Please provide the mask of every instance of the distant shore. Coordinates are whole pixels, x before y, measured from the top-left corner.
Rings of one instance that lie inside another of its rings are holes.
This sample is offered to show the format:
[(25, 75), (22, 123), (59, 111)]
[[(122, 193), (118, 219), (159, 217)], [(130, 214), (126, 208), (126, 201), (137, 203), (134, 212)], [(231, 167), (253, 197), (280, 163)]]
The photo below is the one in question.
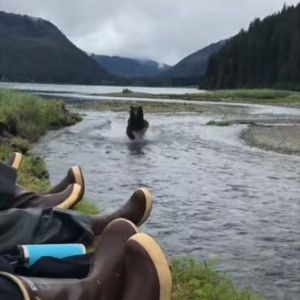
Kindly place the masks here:
[(78, 109), (87, 109), (103, 111), (103, 110), (118, 111), (129, 111), (130, 105), (142, 105), (145, 112), (148, 113), (176, 113), (180, 112), (195, 113), (199, 113), (217, 115), (241, 115), (246, 114), (247, 108), (240, 106), (228, 106), (220, 104), (221, 105), (214, 105), (206, 104), (200, 105), (189, 103), (174, 103), (143, 101), (128, 100), (121, 101), (111, 101), (107, 100), (103, 101), (80, 101), (70, 102), (70, 105)]
[(265, 104), (288, 105), (292, 105), (300, 108), (300, 92), (283, 90), (263, 89), (218, 90), (209, 92), (196, 93), (184, 94), (154, 94), (138, 92), (135, 92), (125, 88), (121, 93), (93, 94), (91, 96), (103, 96), (112, 97), (133, 98), (158, 99), (186, 100), (202, 101), (221, 102), (249, 103)]

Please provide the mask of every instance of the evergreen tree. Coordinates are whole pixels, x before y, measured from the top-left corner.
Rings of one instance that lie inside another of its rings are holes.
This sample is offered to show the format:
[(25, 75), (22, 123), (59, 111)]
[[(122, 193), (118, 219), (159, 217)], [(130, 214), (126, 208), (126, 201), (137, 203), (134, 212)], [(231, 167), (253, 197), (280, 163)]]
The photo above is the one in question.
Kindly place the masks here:
[(281, 11), (265, 18), (261, 20), (257, 18), (251, 22), (247, 31), (241, 30), (237, 35), (230, 39), (224, 47), (217, 53), (211, 56), (205, 74), (201, 77), (199, 87), (207, 89), (240, 88), (253, 88), (268, 87), (300, 90), (300, 2), (297, 5), (288, 7), (285, 4)]

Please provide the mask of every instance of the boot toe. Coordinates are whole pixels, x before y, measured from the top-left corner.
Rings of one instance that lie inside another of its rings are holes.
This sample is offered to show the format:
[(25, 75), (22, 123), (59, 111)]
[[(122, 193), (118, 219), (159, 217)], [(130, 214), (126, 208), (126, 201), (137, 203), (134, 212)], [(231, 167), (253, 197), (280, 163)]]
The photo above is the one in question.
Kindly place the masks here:
[(17, 170), (19, 169), (22, 163), (22, 161), (23, 157), (21, 153), (15, 152), (12, 153), (11, 152), (6, 162), (6, 164)]
[(69, 173), (72, 178), (72, 183), (75, 183), (79, 185), (84, 186), (84, 182), (83, 175), (81, 168), (78, 166), (72, 166), (74, 167), (70, 168)]
[[(171, 300), (172, 292), (172, 277), (168, 262), (162, 250), (156, 241), (150, 236), (144, 233), (137, 233), (128, 240), (125, 248), (127, 283), (124, 294), (124, 300), (134, 299), (138, 299), (138, 295), (145, 295), (140, 299), (147, 300)], [(146, 286), (141, 282), (147, 282)]]
[(153, 199), (151, 194), (149, 190), (146, 188), (140, 188), (133, 194), (132, 199), (135, 202), (134, 205), (139, 208), (140, 217), (137, 221), (137, 226), (141, 226), (148, 218), (152, 210), (153, 203)]

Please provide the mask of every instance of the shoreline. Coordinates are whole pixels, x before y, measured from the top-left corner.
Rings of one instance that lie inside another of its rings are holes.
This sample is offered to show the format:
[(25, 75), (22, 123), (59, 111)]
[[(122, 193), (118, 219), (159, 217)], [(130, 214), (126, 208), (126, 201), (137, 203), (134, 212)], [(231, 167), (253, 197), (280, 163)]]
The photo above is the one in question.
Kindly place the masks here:
[(208, 92), (199, 93), (179, 94), (155, 94), (140, 92), (134, 92), (130, 90), (124, 89), (123, 92), (109, 93), (93, 93), (89, 96), (99, 96), (123, 98), (161, 99), (170, 100), (177, 100), (206, 101), (222, 103), (222, 102), (252, 104), (281, 105), (285, 106), (300, 107), (300, 92), (288, 91), (264, 90), (265, 89), (257, 90), (219, 90)]
[(248, 146), (253, 147), (259, 148), (264, 150), (271, 151), (282, 154), (300, 156), (300, 126), (293, 124), (291, 125), (282, 125), (266, 126), (258, 125), (254, 126), (250, 126), (241, 133), (240, 138), (245, 141)]
[(144, 110), (148, 113), (170, 113), (183, 112), (204, 114), (225, 115), (234, 115), (238, 114), (241, 115), (246, 113), (247, 108), (239, 106), (228, 106), (220, 104), (221, 105), (209, 105), (211, 104), (200, 105), (189, 103), (172, 103), (162, 102), (142, 101), (134, 100), (114, 101), (95, 101), (73, 102), (67, 102), (69, 106), (78, 109), (95, 110), (102, 111), (106, 110), (113, 111), (129, 111), (130, 105), (142, 105)]

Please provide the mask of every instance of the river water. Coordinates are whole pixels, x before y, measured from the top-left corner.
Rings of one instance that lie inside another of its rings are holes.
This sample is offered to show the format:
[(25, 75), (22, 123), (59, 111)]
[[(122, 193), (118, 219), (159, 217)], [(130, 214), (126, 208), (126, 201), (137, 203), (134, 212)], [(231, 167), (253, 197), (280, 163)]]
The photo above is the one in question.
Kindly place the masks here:
[(167, 93), (172, 94), (198, 93), (205, 92), (194, 88), (175, 88), (153, 87), (145, 87), (123, 86), (100, 86), (92, 85), (72, 85), (64, 84), (66, 85), (52, 84), (26, 83), (12, 83), (0, 82), (0, 87), (4, 87), (13, 89), (18, 90), (26, 90), (36, 92), (59, 93), (68, 93), (84, 95), (98, 94), (113, 93), (118, 93), (122, 92), (125, 88), (129, 89), (134, 92), (138, 91), (139, 92), (157, 94), (163, 94)]
[[(45, 157), (53, 184), (62, 179), (70, 166), (80, 164), (84, 172), (86, 184), (86, 197), (92, 200), (104, 213), (112, 211), (124, 203), (135, 189), (145, 185), (150, 189), (154, 198), (153, 212), (142, 229), (156, 237), (169, 257), (183, 253), (195, 256), (201, 260), (220, 255), (218, 269), (230, 272), (239, 286), (249, 286), (273, 300), (299, 300), (300, 263), (300, 158), (249, 147), (239, 137), (245, 125), (225, 127), (203, 126), (206, 122), (219, 116), (212, 116), (187, 113), (165, 114), (146, 114), (146, 118), (150, 123), (150, 127), (143, 141), (135, 142), (129, 141), (125, 134), (127, 113), (106, 111), (102, 112), (84, 111), (85, 116), (82, 122), (74, 126), (49, 133), (32, 149)], [(275, 107), (257, 106), (249, 105), (249, 118), (286, 118), (299, 116), (299, 110)], [(59, 90), (55, 89), (51, 92), (71, 92), (62, 88)]]

